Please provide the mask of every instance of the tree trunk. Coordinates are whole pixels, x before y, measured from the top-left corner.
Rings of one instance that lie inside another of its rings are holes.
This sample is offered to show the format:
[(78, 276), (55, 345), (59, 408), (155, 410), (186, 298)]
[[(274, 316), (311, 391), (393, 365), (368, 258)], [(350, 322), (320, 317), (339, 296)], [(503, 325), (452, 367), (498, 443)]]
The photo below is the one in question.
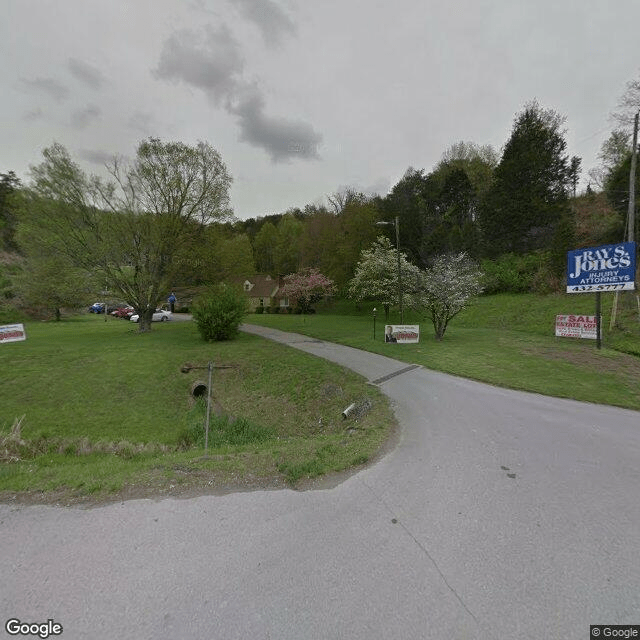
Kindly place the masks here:
[(154, 309), (150, 308), (143, 313), (139, 315), (139, 332), (142, 333), (151, 331), (151, 325)]

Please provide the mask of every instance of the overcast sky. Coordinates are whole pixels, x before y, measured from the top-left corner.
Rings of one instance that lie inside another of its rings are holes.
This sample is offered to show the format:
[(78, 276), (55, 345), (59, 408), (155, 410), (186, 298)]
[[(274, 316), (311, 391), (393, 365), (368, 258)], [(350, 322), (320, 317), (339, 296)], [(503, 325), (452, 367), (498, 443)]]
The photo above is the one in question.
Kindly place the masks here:
[(234, 179), (231, 195), (235, 215), (241, 219), (282, 212), (291, 207), (323, 202), (324, 197), (348, 185), (364, 192), (385, 194), (410, 166), (431, 171), (449, 145), (462, 140), (501, 148), (509, 138), (515, 116), (531, 99), (566, 116), (568, 154), (583, 157), (583, 175), (598, 164), (597, 153), (613, 127), (609, 117), (628, 82), (640, 76), (640, 0), (315, 0), (3, 0), (0, 27), (0, 172), (14, 171), (25, 180), (29, 167), (42, 161), (41, 150), (55, 141), (63, 144), (86, 171), (102, 174), (105, 161), (115, 154), (132, 157), (140, 140), (150, 136), (189, 143), (205, 140), (219, 151)]

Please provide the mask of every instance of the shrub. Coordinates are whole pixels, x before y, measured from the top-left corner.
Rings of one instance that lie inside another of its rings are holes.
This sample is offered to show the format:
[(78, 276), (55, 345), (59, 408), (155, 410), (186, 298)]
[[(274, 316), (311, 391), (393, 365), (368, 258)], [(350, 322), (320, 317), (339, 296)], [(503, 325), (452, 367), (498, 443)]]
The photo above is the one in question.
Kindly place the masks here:
[(239, 333), (239, 326), (247, 312), (247, 300), (242, 292), (226, 285), (221, 285), (211, 289), (196, 299), (192, 306), (193, 317), (196, 322), (199, 331), (203, 339), (207, 341), (219, 341), (233, 339)]
[(256, 308), (255, 311), (256, 314), (263, 314), (264, 312), (264, 307), (262, 306), (260, 306)]
[(485, 294), (504, 293), (524, 293), (533, 291), (535, 278), (539, 271), (546, 268), (546, 257), (540, 253), (531, 253), (526, 255), (505, 254), (494, 260), (483, 260), (481, 264), (481, 271), (485, 274), (484, 289)]

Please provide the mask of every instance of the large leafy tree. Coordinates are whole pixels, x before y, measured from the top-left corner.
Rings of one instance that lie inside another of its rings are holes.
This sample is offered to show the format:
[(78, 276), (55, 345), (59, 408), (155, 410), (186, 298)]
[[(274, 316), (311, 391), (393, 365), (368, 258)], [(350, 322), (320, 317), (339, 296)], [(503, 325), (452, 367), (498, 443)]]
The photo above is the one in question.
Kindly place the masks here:
[(333, 248), (330, 241), (325, 243), (324, 253), (331, 263), (328, 272), (342, 291), (346, 286), (348, 281), (352, 278), (363, 249), (369, 248), (375, 240), (380, 231), (380, 227), (376, 226), (376, 222), (382, 218), (377, 198), (367, 198), (361, 194), (356, 198), (350, 198), (341, 212), (337, 217), (336, 235), (333, 240)]
[(625, 90), (619, 99), (617, 104), (618, 110), (612, 114), (613, 119), (617, 121), (622, 127), (626, 129), (633, 125), (634, 118), (635, 114), (640, 110), (640, 77), (626, 83)]
[[(356, 300), (370, 300), (383, 305), (387, 320), (389, 313), (389, 307), (399, 302), (399, 289), (397, 251), (386, 237), (380, 236), (369, 249), (363, 250), (355, 270), (354, 276), (349, 283), (348, 290), (349, 296)], [(400, 254), (400, 273), (402, 284), (402, 295), (403, 307), (411, 306), (415, 282), (419, 279), (420, 269), (407, 261), (405, 253)]]
[(227, 225), (213, 224), (209, 225), (194, 236), (193, 240), (179, 251), (173, 260), (170, 278), (171, 288), (189, 286), (213, 285), (223, 282), (231, 282), (237, 278), (251, 276), (255, 271), (252, 248), (247, 234), (232, 230)]
[[(600, 156), (604, 166), (603, 177), (604, 190), (609, 201), (619, 214), (621, 218), (620, 238), (626, 234), (633, 149), (632, 142), (635, 117), (640, 110), (640, 78), (628, 82), (624, 92), (618, 101), (618, 110), (612, 114), (613, 119), (618, 122), (619, 128), (613, 131), (607, 141), (603, 144)], [(636, 168), (635, 179), (635, 189), (636, 197), (639, 192), (640, 172)], [(636, 229), (638, 223), (636, 214)]]
[[(627, 220), (629, 204), (629, 192), (631, 168), (631, 153), (630, 151), (622, 162), (608, 172), (605, 182), (605, 193), (609, 202), (619, 215), (619, 221), (616, 231), (618, 240), (625, 238), (625, 232), (627, 228)], [(640, 195), (640, 171), (636, 171), (635, 180), (635, 193)], [(636, 218), (636, 229), (638, 222)]]
[(430, 195), (433, 185), (428, 179), (423, 170), (417, 170), (410, 166), (401, 179), (384, 199), (381, 204), (382, 216), (385, 221), (392, 221), (398, 215), (400, 222), (400, 245), (407, 254), (412, 262), (417, 263), (420, 259), (423, 252), (423, 241), (437, 224), (433, 211), (428, 210), (427, 203), (430, 199)]
[(16, 218), (15, 195), (21, 183), (13, 171), (6, 173), (0, 173), (0, 249), (13, 250), (16, 248), (14, 236), (16, 224)]
[(400, 220), (400, 243), (414, 264), (427, 264), (433, 256), (446, 252), (466, 251), (474, 254), (478, 253), (479, 235), (477, 222), (479, 203), (489, 189), (498, 159), (497, 152), (489, 145), (482, 146), (469, 142), (458, 142), (447, 149), (435, 169), (427, 174), (422, 170), (408, 169), (404, 176), (381, 202), (383, 219), (390, 220), (397, 215)]
[(283, 216), (277, 226), (277, 236), (274, 249), (273, 262), (275, 270), (277, 274), (284, 274), (297, 272), (301, 265), (301, 241), (303, 230), (303, 223), (294, 212), (289, 212)]
[(32, 169), (32, 182), (25, 201), (23, 223), (39, 230), (43, 244), (56, 247), (78, 267), (93, 270), (112, 292), (130, 303), (140, 315), (140, 332), (150, 330), (152, 313), (171, 285), (172, 263), (178, 253), (208, 223), (230, 215), (228, 191), (232, 180), (218, 152), (207, 143), (201, 142), (194, 146), (151, 138), (139, 144), (135, 160), (126, 166), (115, 160), (110, 170), (114, 180), (107, 182), (85, 175), (61, 145), (56, 144), (44, 151), (44, 161)]
[(531, 102), (516, 117), (511, 136), (506, 145), (500, 162), (495, 171), (492, 185), (488, 191), (480, 209), (480, 219), (486, 255), (493, 256), (508, 252), (523, 253), (549, 245), (556, 226), (568, 210), (568, 195), (571, 185), (571, 173), (562, 126), (563, 118), (554, 111), (541, 108), (536, 102)]
[(45, 311), (52, 314), (59, 322), (63, 308), (76, 309), (88, 303), (99, 284), (92, 280), (92, 274), (74, 265), (64, 254), (58, 253), (43, 254), (39, 245), (22, 244), (22, 248), (25, 253), (25, 259), (23, 267), (15, 277), (15, 285), (19, 293), (19, 303), (22, 308), (32, 311)]
[(324, 207), (310, 205), (305, 208), (302, 233), (300, 239), (300, 246), (301, 264), (305, 267), (311, 267), (317, 269), (329, 277), (334, 278), (330, 272), (336, 252), (336, 244), (339, 239), (338, 228), (338, 218)]
[(254, 260), (258, 273), (275, 274), (275, 254), (278, 238), (277, 227), (270, 221), (266, 221), (261, 227), (255, 236), (253, 244)]
[(483, 194), (489, 187), (492, 180), (493, 172), (498, 164), (500, 159), (499, 155), (491, 145), (481, 145), (471, 142), (460, 141), (451, 145), (442, 155), (440, 162), (436, 168), (436, 172), (446, 167), (463, 169), (468, 176), (476, 191)]

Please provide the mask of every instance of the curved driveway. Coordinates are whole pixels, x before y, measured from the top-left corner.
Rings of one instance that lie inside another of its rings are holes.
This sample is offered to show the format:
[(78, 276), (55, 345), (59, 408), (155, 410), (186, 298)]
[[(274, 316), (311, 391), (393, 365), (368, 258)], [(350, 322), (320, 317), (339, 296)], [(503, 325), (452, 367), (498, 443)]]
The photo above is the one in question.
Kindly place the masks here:
[(0, 505), (1, 575), (0, 606), (4, 621), (13, 616), (32, 623), (50, 618), (63, 625), (63, 639), (245, 639), (249, 640), (380, 639), (587, 639), (590, 624), (640, 624), (640, 413), (505, 390), (405, 365), (393, 359), (274, 330), (245, 325), (244, 330), (269, 337), (352, 368), (376, 384), (391, 398), (403, 430), (397, 447), (382, 460), (331, 489), (302, 492), (287, 490), (202, 497), (188, 500), (134, 501), (89, 510)]

